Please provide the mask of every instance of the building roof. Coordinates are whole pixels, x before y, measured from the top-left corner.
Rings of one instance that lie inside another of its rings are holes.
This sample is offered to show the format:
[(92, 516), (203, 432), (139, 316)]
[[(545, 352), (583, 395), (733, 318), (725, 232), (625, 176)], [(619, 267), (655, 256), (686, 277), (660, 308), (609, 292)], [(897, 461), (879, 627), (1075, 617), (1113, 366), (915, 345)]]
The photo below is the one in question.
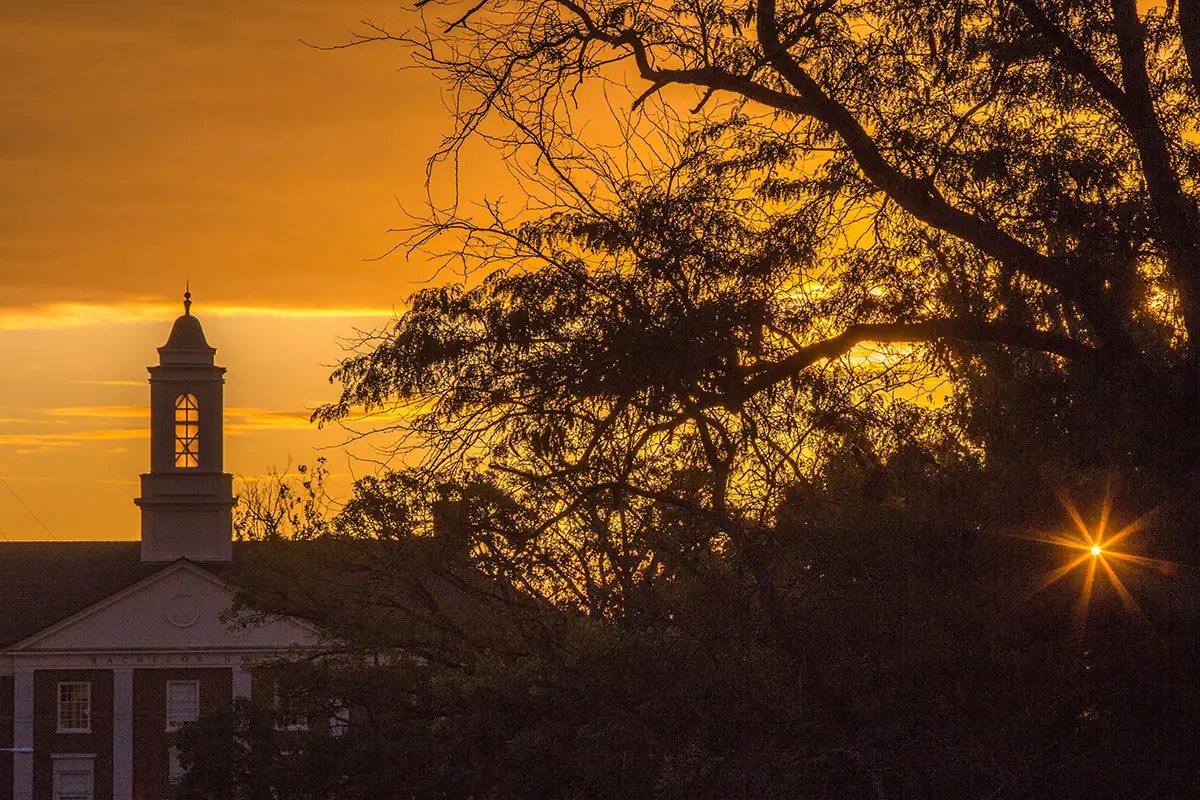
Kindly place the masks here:
[[(0, 542), (0, 649), (6, 648), (168, 567), (170, 563), (157, 562), (143, 563), (140, 557), (141, 542), (135, 541), (108, 541), (101, 542)], [(234, 564), (203, 563), (196, 565), (217, 575), (229, 572), (246, 554), (246, 543), (234, 543)]]

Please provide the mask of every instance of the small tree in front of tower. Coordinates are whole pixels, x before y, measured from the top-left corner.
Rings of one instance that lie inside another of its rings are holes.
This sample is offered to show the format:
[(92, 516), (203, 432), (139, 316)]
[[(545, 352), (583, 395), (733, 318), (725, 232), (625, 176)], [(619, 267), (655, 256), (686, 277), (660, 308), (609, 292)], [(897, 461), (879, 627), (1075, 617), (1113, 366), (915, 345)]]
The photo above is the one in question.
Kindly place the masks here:
[(320, 456), (310, 465), (298, 464), (294, 476), (286, 468), (281, 472), (273, 472), (264, 478), (252, 480), (242, 479), (237, 483), (233, 517), (233, 534), (236, 541), (271, 541), (279, 539), (300, 540), (312, 538), (325, 532), (330, 517), (337, 506), (325, 488), (329, 474), (326, 457)]

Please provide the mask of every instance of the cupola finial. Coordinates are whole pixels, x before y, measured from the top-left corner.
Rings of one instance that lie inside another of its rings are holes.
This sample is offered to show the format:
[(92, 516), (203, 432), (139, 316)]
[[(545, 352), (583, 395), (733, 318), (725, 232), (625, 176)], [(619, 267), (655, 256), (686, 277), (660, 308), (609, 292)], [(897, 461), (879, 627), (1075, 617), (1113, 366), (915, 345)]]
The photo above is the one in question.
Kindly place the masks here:
[(183, 302), (185, 310), (185, 315), (190, 315), (190, 308), (192, 304), (190, 289), (190, 281), (185, 281), (185, 287), (184, 300)]

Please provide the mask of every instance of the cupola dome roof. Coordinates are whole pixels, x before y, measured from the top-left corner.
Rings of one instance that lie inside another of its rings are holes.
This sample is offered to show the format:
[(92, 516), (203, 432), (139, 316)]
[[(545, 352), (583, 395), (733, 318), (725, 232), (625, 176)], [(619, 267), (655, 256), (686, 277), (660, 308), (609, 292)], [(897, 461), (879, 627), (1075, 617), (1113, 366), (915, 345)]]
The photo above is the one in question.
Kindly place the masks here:
[(207, 342), (200, 321), (190, 313), (192, 303), (190, 291), (185, 291), (183, 304), (185, 309), (184, 314), (176, 319), (166, 343), (159, 349), (161, 363), (199, 363), (212, 364), (215, 351)]
[(200, 321), (195, 317), (187, 313), (176, 319), (165, 347), (176, 348), (205, 348), (209, 347), (204, 335)]

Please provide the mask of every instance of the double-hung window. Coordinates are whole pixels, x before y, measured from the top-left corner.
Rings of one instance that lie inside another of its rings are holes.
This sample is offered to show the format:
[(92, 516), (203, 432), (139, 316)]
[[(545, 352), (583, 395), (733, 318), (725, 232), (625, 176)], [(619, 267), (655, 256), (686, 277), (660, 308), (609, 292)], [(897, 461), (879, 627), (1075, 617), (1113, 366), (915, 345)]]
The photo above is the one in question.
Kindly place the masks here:
[(166, 699), (166, 730), (171, 731), (178, 730), (183, 724), (196, 721), (199, 716), (199, 685), (197, 681), (168, 681)]
[(91, 720), (90, 716), (91, 704), (90, 682), (58, 682), (57, 687), (57, 733), (85, 733), (91, 731)]

